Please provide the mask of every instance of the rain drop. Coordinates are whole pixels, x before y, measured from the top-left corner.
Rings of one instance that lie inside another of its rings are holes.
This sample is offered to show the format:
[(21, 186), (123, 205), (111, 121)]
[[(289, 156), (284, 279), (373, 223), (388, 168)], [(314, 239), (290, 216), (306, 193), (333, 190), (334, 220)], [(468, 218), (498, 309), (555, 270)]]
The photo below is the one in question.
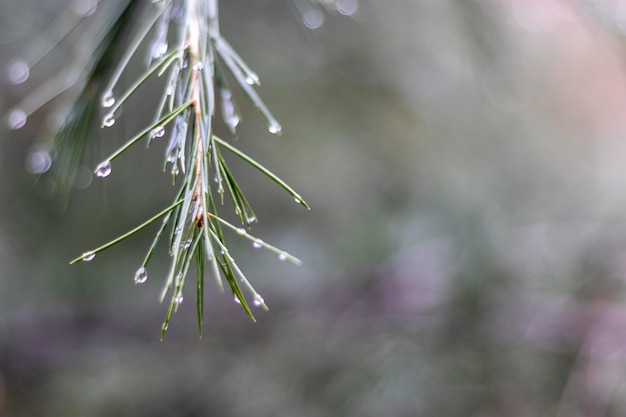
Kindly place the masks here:
[(177, 305), (181, 305), (184, 299), (184, 298), (181, 292), (178, 292), (174, 298), (174, 303)]
[(92, 15), (96, 11), (97, 7), (97, 0), (76, 0), (74, 4), (74, 11), (78, 16), (85, 17)]
[(161, 41), (152, 47), (152, 58), (156, 59), (159, 58), (164, 55), (167, 51), (168, 47), (168, 43), (164, 41)]
[(234, 134), (238, 125), (240, 121), (240, 117), (237, 115), (236, 110), (234, 104), (232, 100), (232, 93), (226, 88), (220, 89), (221, 102), (221, 106), (223, 118), (230, 131)]
[(258, 75), (254, 73), (249, 73), (245, 78), (246, 83), (250, 85), (255, 85), (253, 84), (260, 85), (260, 81)]
[(107, 108), (108, 108), (112, 107), (115, 103), (115, 99), (112, 92), (109, 91), (102, 95), (101, 102), (102, 107)]
[(264, 305), (264, 301), (263, 297), (258, 294), (255, 294), (253, 301), (253, 305), (257, 307)]
[(257, 217), (252, 213), (248, 213), (250, 214), (247, 214), (246, 220), (248, 224), (252, 223), (256, 221), (257, 221)]
[(99, 178), (103, 178), (109, 176), (112, 170), (111, 166), (111, 162), (107, 160), (103, 162), (99, 165), (98, 166), (95, 171), (95, 175)]
[(337, 10), (342, 14), (346, 16), (351, 16), (355, 14), (358, 8), (358, 4), (357, 0), (338, 0), (337, 5)]
[(90, 251), (88, 252), (83, 253), (82, 258), (83, 261), (87, 262), (91, 261), (95, 258), (96, 254), (94, 252)]
[(202, 62), (198, 62), (193, 65), (193, 70), (198, 71), (200, 71), (204, 69), (204, 64)]
[(15, 109), (8, 114), (7, 119), (7, 123), (9, 128), (15, 130), (22, 128), (25, 124), (27, 120), (27, 115), (20, 109)]
[(177, 148), (174, 148), (167, 153), (166, 160), (167, 163), (175, 163), (177, 159), (178, 155), (178, 151)]
[(9, 82), (13, 84), (19, 84), (24, 83), (28, 79), (30, 74), (30, 70), (28, 65), (25, 61), (19, 60), (15, 60), (10, 63), (7, 67), (7, 77)]
[(285, 253), (281, 253), (278, 255), (278, 259), (281, 261), (285, 261), (287, 259), (287, 255)]
[(241, 304), (241, 301), (236, 297), (234, 297), (234, 302), (238, 304)]
[(268, 130), (270, 133), (279, 135), (282, 131), (282, 127), (278, 122), (274, 120), (273, 122), (272, 120), (268, 126)]
[(261, 240), (257, 239), (255, 241), (254, 239), (252, 246), (254, 247), (252, 248), (258, 249), (262, 247), (262, 243)]
[(239, 228), (236, 230), (239, 235), (246, 235), (247, 233), (245, 229), (243, 228)]
[(323, 25), (324, 21), (324, 16), (320, 10), (315, 9), (311, 9), (304, 12), (302, 16), (303, 20), (303, 24), (309, 29), (318, 29)]
[(152, 139), (156, 138), (160, 138), (164, 136), (165, 134), (165, 130), (163, 126), (159, 126), (152, 130), (150, 135)]
[(142, 267), (137, 270), (135, 274), (134, 279), (135, 284), (142, 284), (146, 282), (148, 277), (146, 269)]
[(115, 117), (113, 113), (108, 113), (103, 119), (102, 123), (103, 127), (110, 127), (114, 125), (115, 123)]
[(225, 117), (225, 122), (229, 129), (233, 135), (236, 131), (236, 129), (240, 122), (240, 117), (236, 114), (234, 114), (230, 116), (226, 118)]
[(37, 150), (29, 153), (26, 159), (26, 167), (27, 171), (33, 174), (40, 174), (44, 173), (50, 169), (52, 162), (51, 156), (47, 151), (43, 150)]

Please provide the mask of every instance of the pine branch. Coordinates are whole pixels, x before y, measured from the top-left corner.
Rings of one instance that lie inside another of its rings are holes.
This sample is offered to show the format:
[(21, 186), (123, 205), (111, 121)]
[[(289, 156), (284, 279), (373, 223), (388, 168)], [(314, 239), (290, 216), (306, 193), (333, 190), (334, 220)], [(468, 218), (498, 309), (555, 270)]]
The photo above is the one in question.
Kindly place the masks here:
[[(299, 259), (251, 234), (250, 229), (257, 219), (252, 207), (223, 154), (223, 150), (249, 164), (289, 193), (296, 202), (309, 209), (308, 205), (296, 191), (268, 169), (227, 141), (214, 135), (213, 127), (219, 116), (234, 136), (241, 118), (232, 91), (238, 87), (264, 115), (269, 133), (280, 134), (283, 128), (256, 92), (261, 80), (222, 35), (219, 26), (218, 0), (153, 0), (149, 3), (137, 0), (118, 0), (108, 16), (99, 18), (97, 28), (86, 32), (90, 40), (75, 56), (88, 58), (72, 64), (65, 77), (48, 86), (41, 86), (8, 113), (7, 120), (12, 128), (20, 128), (31, 113), (75, 85), (81, 86), (82, 91), (71, 110), (63, 128), (56, 137), (52, 148), (56, 157), (54, 167), (62, 194), (67, 195), (72, 186), (76, 172), (86, 150), (98, 103), (107, 110), (99, 126), (104, 129), (113, 126), (129, 99), (140, 91), (148, 79), (162, 79), (163, 91), (155, 109), (154, 120), (98, 164), (94, 172), (97, 178), (106, 178), (114, 172), (114, 162), (145, 137), (148, 145), (167, 136), (167, 144), (164, 157), (164, 169), (170, 169), (173, 183), (178, 185), (178, 192), (170, 205), (138, 226), (100, 246), (86, 252), (69, 262), (91, 261), (101, 252), (129, 238), (156, 223), (160, 225), (142, 263), (135, 273), (134, 282), (140, 285), (148, 280), (148, 267), (158, 244), (164, 240), (169, 247), (170, 265), (160, 299), (169, 301), (161, 333), (163, 338), (171, 318), (184, 300), (183, 291), (191, 269), (195, 270), (196, 282), (195, 288), (198, 331), (202, 335), (205, 275), (212, 276), (222, 291), (224, 278), (236, 301), (254, 321), (253, 307), (267, 308), (265, 301), (248, 280), (229, 250), (226, 237), (228, 233), (249, 240), (254, 248), (262, 248), (276, 254), (279, 259), (301, 264)], [(148, 45), (144, 71), (125, 89), (119, 84), (131, 62), (135, 61), (142, 45)], [(32, 66), (69, 33), (72, 30), (52, 30), (51, 43), (44, 42), (28, 60)], [(218, 209), (225, 205), (226, 193), (242, 225), (231, 224), (219, 215)], [(113, 60), (128, 33), (130, 37), (117, 62)], [(18, 72), (25, 69), (17, 65), (13, 75), (20, 79)], [(130, 18), (140, 12), (145, 16), (137, 21)], [(324, 7), (334, 10), (329, 2)], [(93, 14), (91, 9), (83, 18)]]
[[(112, 126), (123, 105), (151, 77), (164, 77), (167, 81), (153, 121), (97, 166), (94, 174), (102, 179), (113, 172), (112, 162), (145, 137), (151, 141), (170, 134), (164, 162), (172, 173), (173, 181), (180, 182), (180, 189), (172, 205), (137, 227), (115, 239), (74, 259), (71, 263), (92, 260), (96, 254), (128, 238), (161, 219), (162, 223), (135, 278), (136, 283), (146, 282), (148, 264), (166, 229), (172, 230), (169, 241), (170, 265), (161, 299), (170, 298), (162, 330), (162, 338), (172, 316), (183, 301), (183, 290), (192, 266), (196, 272), (196, 305), (200, 335), (202, 330), (205, 271), (211, 271), (221, 288), (221, 277), (225, 278), (236, 300), (254, 321), (254, 316), (248, 300), (252, 306), (267, 308), (264, 300), (247, 279), (228, 249), (225, 233), (226, 229), (251, 241), (254, 247), (264, 248), (277, 254), (279, 259), (301, 264), (298, 259), (252, 235), (246, 230), (257, 220), (250, 204), (222, 155), (221, 147), (250, 164), (281, 186), (301, 204), (308, 208), (302, 197), (270, 171), (213, 133), (216, 111), (216, 101), (220, 100), (223, 121), (234, 134), (239, 120), (230, 87), (226, 83), (222, 68), (226, 69), (252, 102), (267, 118), (269, 132), (277, 134), (283, 129), (251, 85), (259, 83), (259, 78), (219, 33), (217, 0), (197, 0), (171, 1), (161, 0), (149, 5), (149, 18), (136, 32), (101, 95), (101, 105), (110, 109), (101, 122), (103, 129)], [(116, 99), (118, 81), (141, 44), (148, 41), (152, 32), (147, 69)], [(224, 194), (227, 189), (243, 227), (235, 226), (219, 216), (218, 207), (224, 204)], [(167, 43), (167, 35), (173, 27), (178, 37), (171, 47)], [(218, 180), (216, 187), (209, 179), (212, 175)]]

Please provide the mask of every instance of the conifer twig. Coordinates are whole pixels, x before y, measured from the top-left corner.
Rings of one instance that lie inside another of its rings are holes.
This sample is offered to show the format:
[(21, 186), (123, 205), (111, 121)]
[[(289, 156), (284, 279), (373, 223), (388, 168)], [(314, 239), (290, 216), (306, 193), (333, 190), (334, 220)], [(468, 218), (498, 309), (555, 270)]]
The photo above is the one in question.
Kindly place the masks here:
[[(119, 0), (119, 6), (94, 37), (90, 65), (69, 77), (67, 84), (60, 83), (48, 92), (37, 90), (9, 113), (9, 122), (15, 129), (23, 124), (30, 113), (80, 79), (84, 79), (83, 93), (55, 142), (59, 161), (66, 161), (60, 168), (67, 179), (71, 178), (85, 148), (89, 122), (93, 116), (96, 102), (107, 110), (99, 125), (105, 129), (114, 125), (122, 107), (139, 91), (148, 79), (158, 77), (163, 80), (163, 92), (157, 106), (154, 120), (96, 166), (95, 177), (104, 178), (113, 173), (112, 162), (145, 137), (148, 143), (168, 137), (163, 166), (170, 172), (179, 189), (172, 204), (143, 223), (114, 239), (73, 259), (70, 263), (93, 260), (96, 255), (160, 221), (161, 225), (141, 265), (135, 273), (134, 282), (140, 284), (148, 280), (147, 268), (157, 246), (169, 230), (168, 242), (170, 263), (161, 298), (169, 300), (161, 335), (167, 330), (171, 317), (183, 301), (183, 290), (193, 265), (196, 272), (196, 305), (200, 335), (202, 331), (205, 274), (213, 275), (219, 288), (223, 289), (222, 278), (226, 280), (235, 300), (254, 321), (252, 307), (267, 308), (263, 297), (254, 289), (228, 249), (226, 234), (230, 232), (249, 240), (254, 248), (264, 248), (276, 254), (279, 259), (301, 264), (300, 260), (286, 252), (250, 234), (249, 229), (258, 219), (222, 153), (223, 149), (251, 165), (288, 192), (297, 202), (308, 209), (308, 205), (298, 193), (269, 170), (225, 140), (214, 135), (213, 128), (219, 117), (215, 108), (220, 107), (222, 121), (234, 135), (240, 120), (228, 80), (232, 79), (266, 118), (269, 133), (280, 134), (283, 128), (261, 99), (254, 87), (260, 85), (259, 78), (220, 33), (219, 23), (218, 0), (153, 0), (149, 3), (132, 0)], [(143, 45), (148, 45), (145, 70), (124, 90), (119, 82)], [(242, 225), (238, 226), (219, 216), (218, 207), (224, 206), (227, 193)], [(121, 34), (131, 32), (129, 44), (115, 65), (109, 68)], [(128, 18), (140, 8), (146, 17), (137, 21)]]

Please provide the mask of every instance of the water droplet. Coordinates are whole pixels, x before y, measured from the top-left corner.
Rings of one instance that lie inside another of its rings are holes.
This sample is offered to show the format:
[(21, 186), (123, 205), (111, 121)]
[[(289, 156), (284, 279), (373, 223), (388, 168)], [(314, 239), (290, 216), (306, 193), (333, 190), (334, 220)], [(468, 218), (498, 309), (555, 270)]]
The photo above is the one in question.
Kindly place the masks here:
[(85, 17), (92, 15), (96, 11), (97, 7), (97, 0), (76, 0), (74, 3), (74, 11), (78, 16)]
[(235, 106), (232, 100), (232, 94), (229, 89), (224, 88), (220, 88), (221, 106), (223, 119), (225, 123), (228, 127), (230, 131), (234, 134), (238, 125), (240, 121), (240, 118), (236, 112)]
[(183, 246), (184, 249), (188, 249), (191, 245), (192, 243), (192, 239), (188, 239), (190, 240), (187, 240)]
[(346, 16), (351, 16), (355, 14), (358, 8), (358, 1), (356, 0), (338, 0), (336, 6), (337, 6), (337, 10), (342, 14)]
[(225, 118), (225, 122), (228, 127), (230, 131), (233, 135), (236, 131), (236, 129), (240, 122), (240, 118), (237, 114), (233, 114), (232, 116)]
[(179, 172), (179, 168), (177, 164), (173, 164), (171, 170), (171, 174), (174, 176), (178, 175), (180, 171)]
[(91, 251), (83, 253), (82, 258), (83, 258), (82, 260), (86, 262), (92, 261), (95, 257), (96, 255), (94, 252)]
[(168, 47), (168, 43), (164, 41), (161, 41), (152, 47), (152, 58), (157, 59), (164, 55), (167, 51)]
[(247, 213), (246, 220), (248, 224), (252, 223), (257, 221), (257, 218), (255, 214), (251, 213)]
[(109, 176), (112, 170), (111, 166), (111, 162), (107, 160), (103, 162), (99, 165), (98, 166), (95, 171), (95, 175), (99, 178), (103, 178)]
[(287, 255), (285, 253), (281, 253), (278, 255), (278, 259), (281, 261), (285, 261), (287, 259)]
[(316, 9), (310, 9), (305, 11), (302, 16), (303, 20), (303, 24), (309, 29), (318, 29), (323, 25), (324, 21), (324, 15), (320, 10)]
[(27, 171), (33, 174), (41, 174), (47, 172), (51, 166), (52, 160), (50, 154), (45, 150), (36, 150), (28, 154), (26, 160), (26, 167)]
[(255, 294), (253, 301), (253, 305), (257, 307), (264, 305), (264, 300), (262, 296), (258, 294)]
[(204, 64), (202, 62), (198, 62), (193, 65), (193, 70), (198, 71), (200, 71), (204, 69)]
[(246, 235), (247, 233), (245, 229), (243, 228), (239, 228), (236, 230), (239, 235)]
[(152, 139), (157, 138), (163, 137), (165, 134), (165, 129), (163, 126), (159, 126), (152, 130), (152, 131), (150, 135)]
[(19, 60), (14, 60), (6, 67), (8, 81), (13, 84), (19, 84), (23, 83), (28, 79), (30, 74), (30, 70), (28, 65), (25, 61)]
[(8, 114), (7, 119), (7, 123), (9, 128), (15, 130), (22, 128), (26, 124), (27, 118), (26, 114), (20, 109), (15, 109)]
[(234, 302), (238, 304), (241, 304), (241, 302), (235, 295), (234, 300)]
[(183, 303), (184, 298), (181, 292), (178, 292), (174, 298), (174, 302), (177, 306)]
[(146, 269), (142, 267), (137, 270), (135, 274), (134, 279), (135, 284), (141, 284), (146, 282), (148, 277)]
[(278, 122), (274, 120), (273, 122), (272, 120), (268, 126), (268, 130), (270, 133), (279, 135), (282, 131), (282, 127)]
[(296, 197), (295, 196), (294, 200), (296, 203), (301, 204), (302, 204), (302, 200), (300, 198)]
[(254, 73), (249, 73), (245, 78), (245, 80), (247, 84), (252, 85), (257, 84), (255, 85), (260, 85), (260, 81), (258, 75)]
[(262, 241), (259, 239), (255, 239), (252, 244), (253, 248), (258, 249), (262, 247)]
[(115, 99), (112, 92), (109, 91), (102, 95), (101, 102), (102, 107), (107, 108), (108, 108), (112, 107), (115, 103)]
[(104, 127), (110, 127), (114, 125), (115, 123), (115, 116), (113, 113), (109, 113), (103, 118), (102, 125)]

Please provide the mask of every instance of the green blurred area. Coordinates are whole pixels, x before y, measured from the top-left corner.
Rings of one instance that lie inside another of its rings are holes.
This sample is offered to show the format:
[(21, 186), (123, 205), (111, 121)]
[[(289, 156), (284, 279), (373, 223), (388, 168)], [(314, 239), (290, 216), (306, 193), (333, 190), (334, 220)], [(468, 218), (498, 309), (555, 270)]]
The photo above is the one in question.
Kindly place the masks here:
[[(626, 272), (626, 75), (624, 71), (623, 15), (615, 1), (511, 1), (361, 0), (353, 18), (329, 13), (316, 31), (305, 28), (297, 9), (290, 2), (238, 0), (221, 3), (221, 31), (262, 79), (259, 93), (284, 126), (282, 137), (269, 135), (262, 117), (238, 92), (235, 97), (244, 118), (235, 143), (297, 189), (313, 208), (307, 213), (276, 185), (235, 159), (232, 166), (260, 220), (251, 233), (303, 259), (301, 268), (279, 262), (274, 254), (257, 250), (234, 234), (228, 238), (237, 259), (270, 308), (251, 323), (229, 293), (219, 293), (212, 279), (207, 279), (204, 338), (198, 340), (191, 286), (162, 343), (158, 339), (165, 308), (157, 300), (168, 267), (165, 247), (149, 269), (149, 282), (137, 287), (132, 278), (152, 240), (152, 229), (98, 255), (95, 261), (69, 267), (69, 259), (128, 230), (168, 205), (177, 190), (162, 170), (163, 144), (147, 149), (140, 145), (116, 162), (112, 176), (73, 192), (67, 208), (48, 198), (47, 183), (25, 172), (25, 159), (45, 130), (52, 106), (36, 113), (20, 131), (0, 130), (0, 416), (408, 416), (625, 416), (626, 310), (623, 303)], [(4, 0), (0, 5), (0, 61), (2, 68), (44, 34), (51, 17), (72, 1)], [(86, 163), (91, 167), (151, 119), (158, 83), (127, 105), (119, 122), (110, 130), (96, 131)], [(0, 110), (7, 110), (63, 65), (69, 42), (32, 71), (30, 79), (22, 85), (0, 84)], [(126, 81), (141, 70), (137, 61)]]

